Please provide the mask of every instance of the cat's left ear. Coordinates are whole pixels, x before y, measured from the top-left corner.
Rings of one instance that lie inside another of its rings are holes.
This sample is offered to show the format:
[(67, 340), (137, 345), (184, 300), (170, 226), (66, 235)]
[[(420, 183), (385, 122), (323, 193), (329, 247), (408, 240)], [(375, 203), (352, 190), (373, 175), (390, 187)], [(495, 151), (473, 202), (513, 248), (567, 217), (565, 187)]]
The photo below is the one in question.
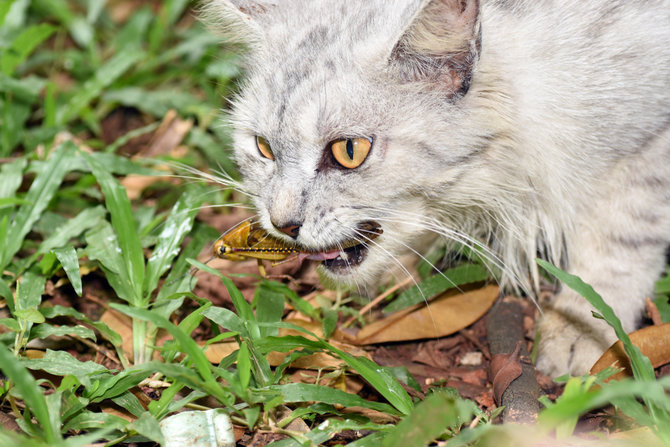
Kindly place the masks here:
[(215, 31), (220, 31), (230, 40), (252, 45), (264, 39), (263, 26), (263, 18), (276, 7), (277, 0), (207, 0), (201, 7), (200, 15), (204, 20)]
[(393, 48), (389, 60), (392, 70), (405, 81), (420, 81), (434, 83), (450, 97), (465, 94), (469, 88), (473, 71), (481, 50), (480, 0), (425, 0)]

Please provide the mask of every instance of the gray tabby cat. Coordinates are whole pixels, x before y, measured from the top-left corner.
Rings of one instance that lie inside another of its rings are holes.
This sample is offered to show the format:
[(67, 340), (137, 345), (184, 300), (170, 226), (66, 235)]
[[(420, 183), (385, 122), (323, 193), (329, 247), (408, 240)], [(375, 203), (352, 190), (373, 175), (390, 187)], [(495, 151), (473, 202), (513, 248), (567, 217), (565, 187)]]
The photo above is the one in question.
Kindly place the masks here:
[[(293, 241), (322, 255), (324, 272), (335, 280), (361, 287), (376, 280), (400, 255), (422, 247), (430, 233), (471, 246), (481, 246), (490, 259), (504, 267), (503, 285), (529, 290), (538, 285), (538, 273), (534, 260), (538, 254), (580, 276), (595, 287), (620, 317), (626, 330), (633, 330), (643, 314), (644, 302), (664, 267), (664, 253), (670, 239), (670, 0), (209, 0), (205, 13), (225, 27), (227, 35), (248, 44), (247, 79), (234, 103), (233, 117), (236, 157), (263, 226), (277, 236)], [(538, 368), (552, 375), (584, 373), (615, 338), (612, 329), (592, 317), (589, 304), (565, 287), (543, 314)], [(366, 244), (339, 250), (349, 240), (365, 241), (380, 226), (384, 233)]]

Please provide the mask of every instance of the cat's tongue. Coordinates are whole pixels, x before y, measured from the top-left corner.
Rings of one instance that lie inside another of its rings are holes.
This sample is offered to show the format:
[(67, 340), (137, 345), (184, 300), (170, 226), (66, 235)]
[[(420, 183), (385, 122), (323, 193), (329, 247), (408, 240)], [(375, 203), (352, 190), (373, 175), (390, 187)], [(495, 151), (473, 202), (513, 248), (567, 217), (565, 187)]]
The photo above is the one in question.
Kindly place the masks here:
[(334, 259), (341, 255), (342, 251), (340, 250), (334, 250), (332, 251), (316, 253), (309, 253), (303, 252), (299, 253), (298, 258), (300, 262), (307, 259), (308, 260), (322, 261)]

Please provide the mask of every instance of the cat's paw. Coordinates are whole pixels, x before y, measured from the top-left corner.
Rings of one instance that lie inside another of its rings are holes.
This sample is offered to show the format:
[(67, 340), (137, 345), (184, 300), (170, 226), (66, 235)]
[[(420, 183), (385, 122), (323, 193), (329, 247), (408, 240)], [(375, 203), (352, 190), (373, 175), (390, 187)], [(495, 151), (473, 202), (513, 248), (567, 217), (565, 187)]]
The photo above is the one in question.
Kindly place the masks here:
[(537, 327), (540, 333), (538, 358), (536, 366), (539, 371), (554, 378), (565, 374), (578, 376), (588, 373), (593, 365), (613, 341), (614, 335), (613, 330), (602, 321), (591, 318), (588, 323), (572, 319), (556, 311), (547, 311)]

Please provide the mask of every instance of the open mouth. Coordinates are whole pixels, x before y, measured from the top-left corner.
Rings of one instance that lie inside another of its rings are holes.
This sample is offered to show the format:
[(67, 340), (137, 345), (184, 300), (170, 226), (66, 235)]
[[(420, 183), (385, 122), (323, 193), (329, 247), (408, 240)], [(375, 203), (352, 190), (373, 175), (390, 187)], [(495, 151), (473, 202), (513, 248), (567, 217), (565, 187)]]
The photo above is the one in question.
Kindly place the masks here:
[[(359, 238), (346, 241), (340, 244), (340, 247), (316, 253), (302, 253), (298, 256), (302, 259), (308, 259), (322, 261), (325, 268), (334, 273), (342, 273), (361, 264), (367, 255), (369, 242), (383, 233), (381, 225), (373, 221), (365, 221), (357, 224), (357, 232), (360, 236)], [(363, 243), (360, 239), (364, 239)]]

